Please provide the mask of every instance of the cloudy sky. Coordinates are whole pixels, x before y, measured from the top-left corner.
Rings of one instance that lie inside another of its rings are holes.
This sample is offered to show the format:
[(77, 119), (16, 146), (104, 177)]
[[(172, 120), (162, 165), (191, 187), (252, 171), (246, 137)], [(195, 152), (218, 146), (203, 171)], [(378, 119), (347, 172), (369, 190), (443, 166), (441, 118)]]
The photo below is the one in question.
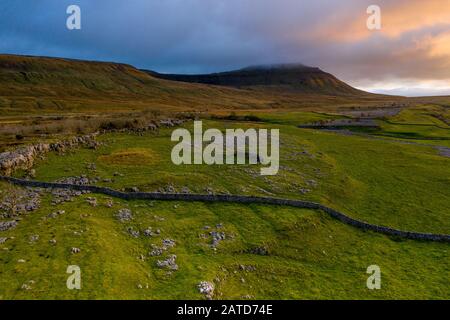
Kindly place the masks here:
[[(356, 87), (377, 92), (410, 95), (450, 94), (450, 0), (232, 0), (0, 0), (0, 53), (25, 54), (123, 62), (162, 72), (183, 73), (201, 73), (228, 70), (256, 64), (299, 63), (320, 67)], [(71, 4), (80, 5), (82, 29), (70, 31), (66, 28), (66, 9)], [(365, 23), (368, 17), (367, 6), (375, 4), (381, 8), (381, 30), (369, 31)]]

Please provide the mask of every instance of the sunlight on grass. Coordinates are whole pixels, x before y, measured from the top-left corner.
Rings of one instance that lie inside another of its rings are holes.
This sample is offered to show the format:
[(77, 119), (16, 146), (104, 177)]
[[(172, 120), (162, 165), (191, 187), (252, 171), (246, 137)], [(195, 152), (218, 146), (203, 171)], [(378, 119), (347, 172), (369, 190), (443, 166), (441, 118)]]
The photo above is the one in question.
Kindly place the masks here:
[(103, 155), (98, 157), (99, 161), (107, 164), (118, 165), (140, 166), (145, 165), (149, 165), (157, 162), (160, 160), (157, 154), (150, 149), (146, 148), (128, 148), (130, 149), (125, 149), (114, 152), (108, 155)]

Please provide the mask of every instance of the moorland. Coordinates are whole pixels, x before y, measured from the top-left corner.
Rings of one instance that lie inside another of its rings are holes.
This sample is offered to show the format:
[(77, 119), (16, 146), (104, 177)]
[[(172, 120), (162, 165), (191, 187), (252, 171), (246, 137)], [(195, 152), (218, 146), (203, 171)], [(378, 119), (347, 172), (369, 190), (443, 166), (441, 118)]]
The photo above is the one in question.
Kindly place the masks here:
[[(91, 184), (131, 192), (226, 194), (279, 197), (317, 202), (369, 223), (410, 231), (450, 234), (450, 97), (427, 97), (411, 98), (371, 94), (355, 89), (320, 69), (297, 65), (249, 68), (220, 74), (192, 76), (164, 75), (122, 64), (39, 57), (1, 55), (0, 60), (0, 148), (3, 155), (33, 144), (58, 142), (74, 136), (95, 133), (96, 147), (82, 145), (41, 154), (30, 165), (14, 169), (11, 176), (41, 181)], [(344, 224), (321, 211), (268, 205), (163, 201), (122, 200), (100, 194), (19, 187), (1, 181), (0, 223), (15, 221), (14, 227), (4, 227), (0, 233), (0, 299), (9, 299), (388, 299), (449, 299), (450, 256), (448, 243), (403, 239), (360, 229)], [(174, 144), (169, 137), (176, 126), (192, 131), (193, 119), (202, 119), (205, 128), (253, 128), (280, 129), (280, 167), (277, 176), (259, 175), (260, 165), (174, 165), (169, 157)], [(82, 290), (69, 290), (66, 285), (68, 265), (78, 265), (82, 271)], [(368, 290), (366, 268), (371, 265), (381, 266), (382, 286), (380, 290)], [(206, 283), (214, 289), (205, 294), (199, 290)], [(166, 125), (167, 119), (180, 120), (175, 127)]]

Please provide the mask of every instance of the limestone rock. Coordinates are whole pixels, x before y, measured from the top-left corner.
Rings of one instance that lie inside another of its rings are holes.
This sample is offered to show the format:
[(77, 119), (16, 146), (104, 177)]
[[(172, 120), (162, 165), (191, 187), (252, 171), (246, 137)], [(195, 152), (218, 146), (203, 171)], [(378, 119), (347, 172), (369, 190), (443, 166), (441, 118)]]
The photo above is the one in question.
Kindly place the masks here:
[(206, 299), (211, 300), (213, 296), (214, 292), (214, 284), (210, 282), (206, 281), (201, 281), (198, 285), (199, 292), (203, 294), (204, 295)]

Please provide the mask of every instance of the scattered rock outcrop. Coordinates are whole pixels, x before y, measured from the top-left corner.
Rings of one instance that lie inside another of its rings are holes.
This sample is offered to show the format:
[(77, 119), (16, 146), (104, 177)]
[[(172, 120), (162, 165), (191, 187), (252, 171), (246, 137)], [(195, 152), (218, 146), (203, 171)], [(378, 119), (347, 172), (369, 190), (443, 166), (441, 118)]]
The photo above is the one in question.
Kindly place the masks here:
[(214, 292), (214, 284), (210, 282), (206, 281), (201, 281), (198, 285), (199, 292), (204, 295), (206, 299), (211, 300), (213, 296)]
[(31, 188), (19, 189), (12, 188), (12, 189), (6, 191), (6, 193), (0, 200), (0, 216), (5, 216), (10, 217), (37, 210), (40, 206), (41, 189), (35, 189)]
[(74, 254), (80, 253), (82, 251), (78, 248), (74, 247), (71, 249), (71, 253)]
[(112, 208), (114, 204), (113, 200), (111, 199), (107, 199), (105, 205), (107, 208)]
[(70, 177), (66, 177), (61, 179), (59, 179), (55, 182), (60, 183), (66, 184), (81, 185), (89, 185), (91, 182), (89, 178), (85, 175), (81, 175), (81, 176)]
[(178, 126), (189, 120), (187, 119), (173, 119), (169, 118), (167, 119), (161, 119), (156, 121), (152, 121), (146, 124), (139, 127), (115, 129), (116, 128), (107, 128), (99, 131), (99, 133), (106, 133), (110, 132), (123, 133), (123, 132), (128, 133), (133, 133), (141, 135), (145, 132), (150, 131), (157, 131), (159, 128), (164, 127), (168, 128)]
[(35, 282), (34, 280), (29, 280), (28, 282), (23, 284), (21, 287), (22, 290), (32, 290), (32, 285), (36, 283)]
[(265, 256), (269, 255), (269, 249), (267, 247), (263, 246), (258, 246), (260, 247), (255, 247), (248, 250), (249, 253), (257, 255)]
[(13, 220), (11, 221), (0, 221), (0, 231), (6, 231), (10, 229), (15, 228), (17, 225), (17, 221)]
[[(73, 198), (80, 196), (83, 194), (89, 193), (89, 191), (85, 190), (81, 190), (83, 191), (68, 189), (54, 188), (51, 192), (52, 196), (52, 200), (51, 204), (53, 205), (57, 205), (65, 202), (69, 202), (73, 201)], [(83, 178), (76, 178), (70, 177), (68, 178), (62, 179), (57, 182), (60, 183), (68, 183), (80, 185), (88, 184), (89, 180), (86, 180), (86, 183), (81, 183), (82, 179), (85, 179)], [(69, 181), (71, 182), (66, 182)]]
[(39, 143), (41, 144), (32, 145), (19, 148), (13, 151), (9, 151), (0, 153), (0, 172), (5, 175), (10, 175), (14, 170), (19, 169), (27, 169), (31, 168), (35, 160), (38, 156), (50, 151), (50, 144)]
[(164, 253), (164, 249), (161, 247), (155, 246), (157, 245), (152, 244), (152, 249), (150, 253), (150, 256), (160, 256)]
[(136, 231), (133, 227), (129, 227), (128, 226), (127, 231), (132, 237), (137, 238), (140, 236), (140, 233), (137, 229)]
[(27, 170), (31, 168), (37, 158), (41, 157), (46, 153), (50, 151), (63, 152), (71, 148), (82, 145), (92, 148), (97, 148), (99, 144), (95, 139), (96, 134), (75, 137), (71, 139), (53, 143), (40, 143), (21, 147), (15, 150), (0, 153), (0, 174), (5, 175), (11, 175), (11, 173), (18, 169), (22, 169)]
[(124, 208), (122, 209), (120, 209), (116, 215), (117, 219), (121, 221), (122, 222), (129, 221), (133, 219), (132, 213), (130, 209)]
[(96, 207), (97, 205), (97, 199), (94, 197), (89, 197), (86, 199), (87, 203), (89, 203), (92, 207)]
[(160, 256), (166, 251), (175, 246), (175, 241), (171, 239), (164, 239), (161, 246), (157, 246), (153, 244), (152, 245), (152, 251), (150, 252), (150, 256)]
[(182, 124), (187, 120), (181, 119), (172, 119), (168, 118), (170, 119), (163, 119), (159, 121), (159, 125), (163, 127), (172, 127), (177, 126)]
[(162, 242), (163, 247), (166, 249), (171, 248), (175, 246), (175, 241), (171, 239), (164, 239)]
[(37, 242), (39, 240), (40, 236), (38, 235), (31, 235), (29, 238), (29, 242), (32, 243)]
[(153, 230), (152, 227), (148, 227), (147, 229), (143, 231), (143, 234), (148, 237), (152, 237), (156, 236), (160, 234), (160, 229)]
[[(210, 247), (216, 250), (216, 249), (220, 242), (226, 239), (227, 239), (227, 234), (224, 232), (218, 230), (223, 228), (223, 225), (224, 224), (220, 223), (215, 226), (215, 230), (213, 230), (209, 232), (209, 236), (211, 237), (211, 242)], [(208, 237), (206, 234), (202, 233), (201, 235), (200, 233), (200, 238), (207, 239)], [(205, 230), (209, 230), (212, 228), (209, 226), (204, 226), (203, 229)], [(228, 238), (232, 238), (234, 236), (230, 235), (229, 234)]]
[(61, 215), (66, 213), (65, 212), (64, 210), (59, 210), (54, 212), (53, 212), (48, 215), (47, 217), (50, 218), (56, 218)]
[(244, 265), (240, 264), (239, 266), (239, 270), (243, 271), (250, 272), (256, 271), (256, 267), (251, 265)]
[(211, 233), (210, 231), (210, 237), (211, 235), (212, 239), (211, 247), (215, 248), (218, 246), (219, 242), (226, 239), (226, 234), (223, 232), (212, 231)]
[(163, 260), (157, 260), (156, 265), (160, 268), (167, 268), (167, 269), (175, 271), (178, 270), (178, 265), (176, 264), (176, 260), (177, 256), (173, 254), (171, 255), (169, 255), (167, 259)]

